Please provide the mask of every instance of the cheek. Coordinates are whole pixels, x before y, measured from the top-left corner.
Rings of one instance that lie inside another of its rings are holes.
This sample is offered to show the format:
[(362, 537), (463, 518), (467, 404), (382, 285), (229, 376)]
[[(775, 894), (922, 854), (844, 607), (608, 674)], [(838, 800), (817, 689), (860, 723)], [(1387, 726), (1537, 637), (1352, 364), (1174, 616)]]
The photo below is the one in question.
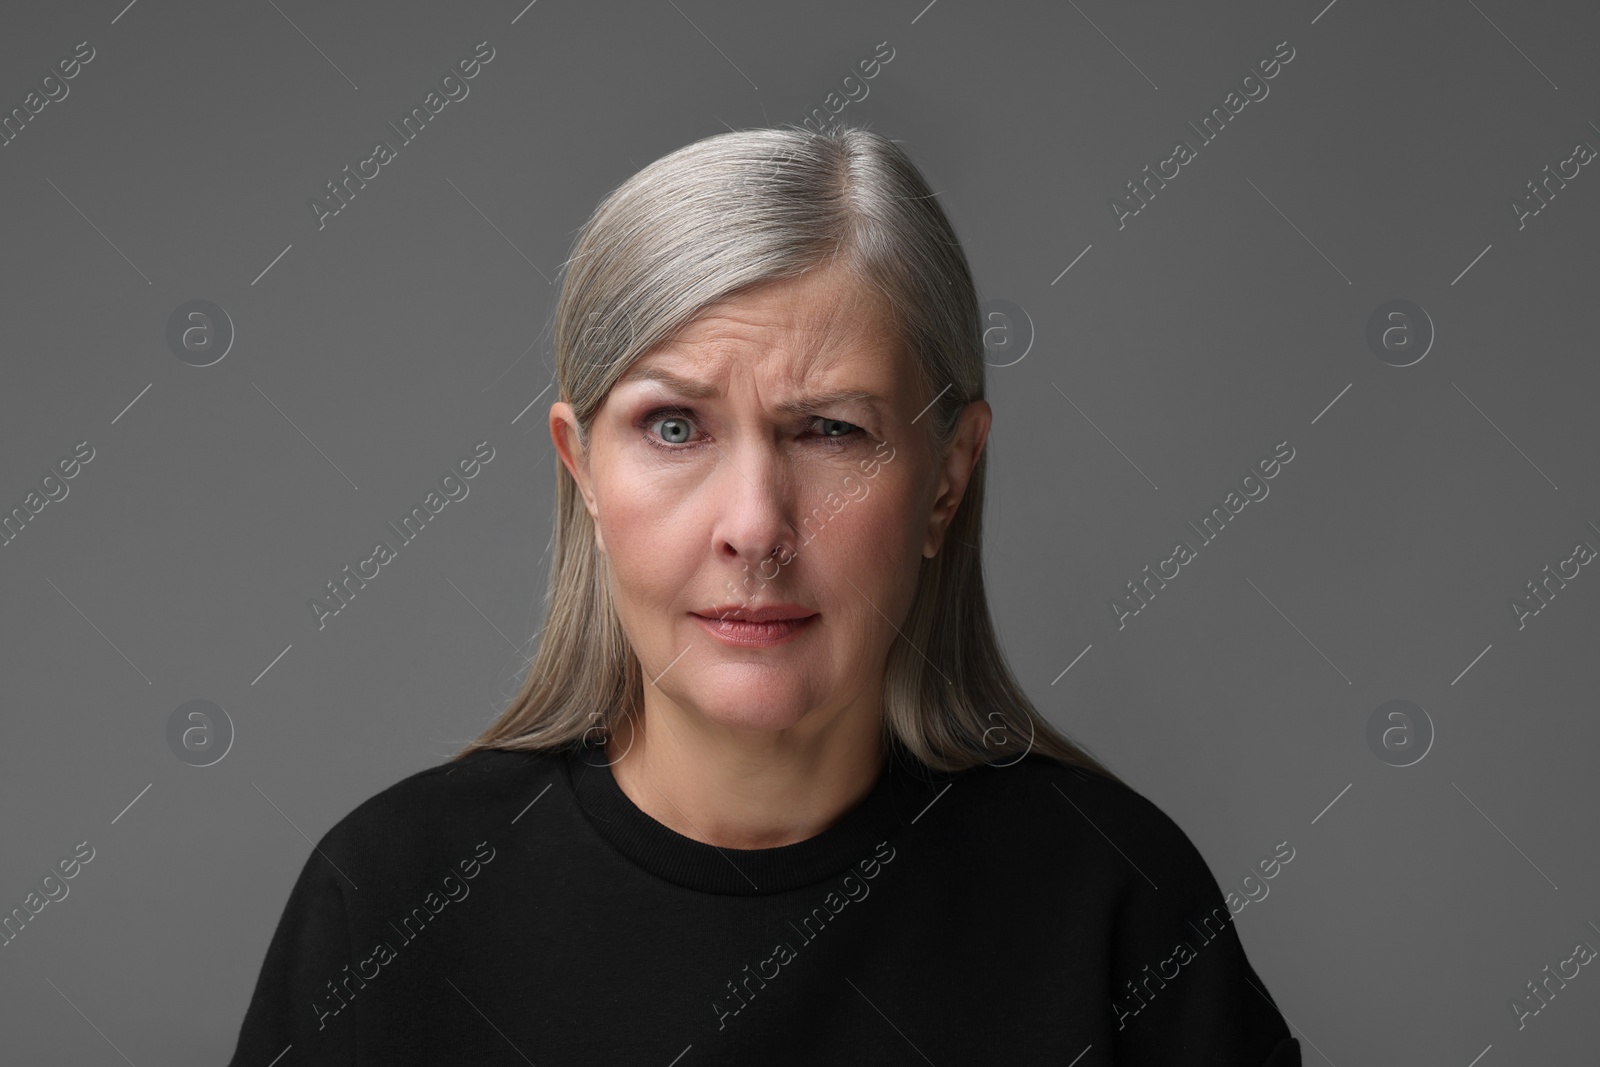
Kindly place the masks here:
[(849, 505), (866, 516), (864, 537), (869, 538), (881, 561), (896, 569), (916, 571), (924, 537), (929, 505), (927, 496), (926, 471), (919, 468), (909, 449), (902, 448), (893, 460), (881, 466), (876, 477), (862, 479), (862, 488), (868, 495), (858, 504)]
[(686, 588), (691, 586), (692, 566), (686, 561), (672, 559), (672, 546), (641, 525), (643, 518), (614, 516), (604, 527), (610, 595), (622, 628), (635, 648), (658, 653), (673, 642), (672, 630), (677, 612), (685, 607), (683, 600)]
[(825, 551), (846, 560), (868, 559), (875, 565), (898, 558), (910, 527), (913, 495), (905, 477), (907, 471), (881, 465), (876, 476), (868, 476), (859, 469), (854, 458), (842, 459), (836, 466), (809, 472), (796, 521), (800, 527), (801, 551)]
[(881, 576), (874, 581), (886, 581), (901, 570), (914, 524), (911, 520), (911, 502), (903, 491), (883, 486), (859, 501), (848, 501), (830, 523), (832, 528), (817, 539), (818, 543), (826, 539), (828, 533), (836, 533), (832, 548), (851, 569)]
[[(842, 612), (853, 628), (884, 632), (893, 638), (889, 620), (899, 625), (914, 593), (922, 540), (921, 525), (916, 514), (917, 503), (909, 486), (891, 482), (886, 471), (866, 484), (872, 488), (864, 497), (852, 501), (840, 494), (833, 500), (836, 514), (823, 504), (802, 527), (798, 560), (810, 562), (818, 590), (829, 589), (837, 612)], [(828, 521), (819, 528), (818, 521), (826, 515)]]
[(631, 602), (657, 605), (671, 602), (683, 587), (696, 562), (691, 558), (706, 541), (707, 515), (689, 502), (687, 493), (668, 479), (630, 469), (625, 465), (613, 465), (603, 473), (597, 489), (598, 525), (613, 583), (613, 595), (619, 605)]

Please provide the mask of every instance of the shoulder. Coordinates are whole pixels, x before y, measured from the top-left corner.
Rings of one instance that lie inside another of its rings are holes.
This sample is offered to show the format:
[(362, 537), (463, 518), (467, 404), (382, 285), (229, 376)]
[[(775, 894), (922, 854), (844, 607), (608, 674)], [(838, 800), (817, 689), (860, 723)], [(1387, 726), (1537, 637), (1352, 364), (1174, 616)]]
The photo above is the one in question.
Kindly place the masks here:
[(969, 787), (1015, 815), (1022, 831), (1061, 864), (1069, 865), (1080, 878), (1087, 871), (1134, 891), (1179, 886), (1190, 892), (1218, 891), (1209, 866), (1185, 830), (1163, 809), (1138, 790), (1122, 782), (1036, 753), (1007, 766), (988, 766), (968, 771), (962, 776)]
[(502, 838), (514, 830), (513, 821), (557, 782), (562, 754), (558, 750), (518, 751), (497, 749), (480, 751), (412, 773), (365, 799), (332, 825), (316, 848), (338, 865), (343, 857), (360, 867), (447, 857), (487, 839)]
[(1121, 781), (1032, 752), (1013, 764), (976, 767), (961, 774), (962, 784), (1000, 801), (1031, 806), (1041, 821), (1132, 831), (1142, 838), (1159, 838), (1164, 844), (1186, 836), (1168, 814), (1139, 791)]

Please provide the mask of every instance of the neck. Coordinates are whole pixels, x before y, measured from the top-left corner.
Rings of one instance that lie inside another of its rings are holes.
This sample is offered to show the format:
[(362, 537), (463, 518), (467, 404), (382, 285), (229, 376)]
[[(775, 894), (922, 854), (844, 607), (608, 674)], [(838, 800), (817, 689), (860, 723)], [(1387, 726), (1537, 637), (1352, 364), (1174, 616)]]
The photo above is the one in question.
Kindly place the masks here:
[(871, 792), (882, 770), (885, 753), (877, 719), (845, 715), (814, 736), (796, 737), (793, 731), (705, 731), (650, 716), (648, 707), (639, 717), (627, 716), (605, 746), (612, 773), (623, 793), (647, 815), (681, 835), (719, 847), (734, 849), (773, 848), (809, 839), (829, 828)]

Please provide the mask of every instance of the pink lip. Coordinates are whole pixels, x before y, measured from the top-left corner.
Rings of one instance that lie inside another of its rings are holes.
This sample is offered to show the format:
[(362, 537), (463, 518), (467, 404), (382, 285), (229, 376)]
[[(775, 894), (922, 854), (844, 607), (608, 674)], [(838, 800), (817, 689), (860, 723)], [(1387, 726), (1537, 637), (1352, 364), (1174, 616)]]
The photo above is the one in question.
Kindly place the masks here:
[(757, 608), (747, 608), (740, 605), (731, 604), (712, 607), (692, 613), (701, 617), (711, 619), (728, 619), (747, 622), (768, 622), (784, 620), (796, 620), (817, 614), (814, 610), (791, 604), (769, 605)]
[(697, 623), (711, 635), (724, 643), (744, 647), (769, 647), (788, 641), (810, 626), (817, 616), (815, 614), (800, 618), (775, 619), (771, 621), (751, 622), (731, 618), (713, 619), (694, 614)]

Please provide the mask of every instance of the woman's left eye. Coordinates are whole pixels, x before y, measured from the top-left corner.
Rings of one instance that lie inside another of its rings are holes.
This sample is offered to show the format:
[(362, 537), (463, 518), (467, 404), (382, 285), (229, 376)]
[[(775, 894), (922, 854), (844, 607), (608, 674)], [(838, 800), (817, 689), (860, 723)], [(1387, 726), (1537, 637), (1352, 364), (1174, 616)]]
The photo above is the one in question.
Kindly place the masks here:
[(845, 421), (822, 417), (818, 417), (818, 421), (827, 426), (834, 428), (841, 427), (845, 428), (845, 432), (835, 434), (825, 431), (822, 436), (836, 440), (854, 436), (862, 432), (861, 428)]
[[(640, 421), (640, 426), (648, 430), (650, 443), (660, 448), (671, 450), (687, 445), (687, 439), (694, 421), (692, 413), (680, 408), (664, 408), (649, 412)], [(845, 421), (816, 415), (812, 421), (820, 426), (821, 431), (816, 436), (832, 445), (842, 446), (865, 434), (864, 428)], [(658, 436), (658, 426), (667, 425), (668, 438)]]

